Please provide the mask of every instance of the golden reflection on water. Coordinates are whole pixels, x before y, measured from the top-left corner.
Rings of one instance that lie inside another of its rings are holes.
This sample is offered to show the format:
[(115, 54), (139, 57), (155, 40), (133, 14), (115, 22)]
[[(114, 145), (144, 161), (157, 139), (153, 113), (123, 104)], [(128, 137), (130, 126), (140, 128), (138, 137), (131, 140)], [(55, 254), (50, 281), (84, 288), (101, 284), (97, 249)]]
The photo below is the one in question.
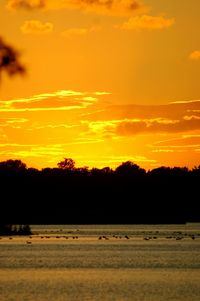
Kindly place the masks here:
[(173, 300), (199, 301), (200, 286), (199, 283), (199, 271), (195, 270), (184, 271), (140, 269), (134, 270), (94, 269), (86, 269), (82, 270), (78, 269), (58, 270), (32, 270), (21, 269), (10, 271), (2, 270), (0, 273), (0, 282), (3, 288), (2, 301), (26, 300), (33, 301), (37, 300), (44, 301), (50, 300), (55, 301), (78, 300), (124, 300), (128, 301), (135, 300), (141, 301)]
[(80, 226), (77, 231), (77, 226), (51, 228), (47, 226), (43, 229), (35, 228), (38, 234), (28, 237), (2, 237), (0, 241), (0, 301), (7, 301), (140, 301), (199, 301), (200, 291), (200, 241), (199, 228), (180, 226), (176, 227), (164, 226), (130, 226), (103, 226), (89, 226)]

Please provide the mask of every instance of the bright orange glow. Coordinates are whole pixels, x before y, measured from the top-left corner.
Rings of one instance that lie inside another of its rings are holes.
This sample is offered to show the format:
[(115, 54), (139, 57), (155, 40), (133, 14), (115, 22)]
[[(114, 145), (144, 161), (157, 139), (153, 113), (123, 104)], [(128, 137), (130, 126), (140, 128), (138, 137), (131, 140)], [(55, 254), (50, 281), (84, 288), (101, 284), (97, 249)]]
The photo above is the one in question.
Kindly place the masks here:
[(21, 58), (27, 69), (27, 76), (8, 78), (6, 74), (2, 74), (0, 90), (0, 161), (11, 159), (20, 159), (30, 167), (53, 167), (65, 157), (72, 157), (76, 162), (77, 166), (102, 167), (108, 166), (115, 167), (124, 161), (130, 160), (147, 169), (163, 165), (193, 167), (200, 164), (200, 44), (196, 43), (200, 24), (199, 14), (200, 2), (195, 0), (186, 1), (180, 5), (178, 1), (138, 0), (87, 1), (21, 0), (2, 0), (0, 4), (0, 14), (1, 36), (7, 41), (12, 43), (21, 53)]

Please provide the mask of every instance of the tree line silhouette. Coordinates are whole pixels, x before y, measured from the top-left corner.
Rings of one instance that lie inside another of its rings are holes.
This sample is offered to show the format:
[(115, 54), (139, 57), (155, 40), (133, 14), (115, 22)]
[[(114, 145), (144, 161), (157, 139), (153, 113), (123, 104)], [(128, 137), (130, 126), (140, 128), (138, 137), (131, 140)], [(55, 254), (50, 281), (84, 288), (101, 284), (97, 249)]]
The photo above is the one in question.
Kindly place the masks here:
[(0, 235), (9, 235), (7, 236), (14, 235), (30, 235), (32, 234), (31, 230), (30, 225), (26, 224), (28, 225), (20, 225), (6, 224), (0, 223)]
[(147, 171), (131, 161), (123, 162), (114, 170), (109, 167), (100, 168), (91, 168), (85, 167), (79, 168), (75, 167), (75, 161), (70, 158), (66, 158), (57, 164), (57, 168), (44, 168), (40, 170), (33, 168), (29, 168), (20, 160), (9, 160), (0, 162), (0, 174), (1, 224), (37, 224), (104, 223), (175, 223), (200, 222), (199, 188), (200, 172), (200, 166), (194, 168), (190, 170), (186, 167), (166, 167), (164, 166)]

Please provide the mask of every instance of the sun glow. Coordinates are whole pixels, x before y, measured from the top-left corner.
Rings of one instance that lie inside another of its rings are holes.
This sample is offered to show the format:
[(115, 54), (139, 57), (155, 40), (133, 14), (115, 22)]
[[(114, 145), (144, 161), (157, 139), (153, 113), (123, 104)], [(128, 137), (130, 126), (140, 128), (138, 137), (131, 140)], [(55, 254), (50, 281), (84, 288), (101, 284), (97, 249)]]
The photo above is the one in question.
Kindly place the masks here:
[[(195, 43), (198, 32), (200, 2), (184, 3), (181, 14), (179, 5), (170, 0), (166, 4), (159, 1), (118, 0), (106, 1), (3, 0), (0, 4), (0, 16), (2, 32), (0, 43), (0, 161), (11, 159), (21, 159), (29, 166), (40, 168), (53, 167), (65, 157), (73, 158), (78, 166), (101, 167), (109, 166), (114, 167), (124, 161), (131, 160), (147, 169), (163, 165), (192, 167), (199, 164), (200, 154), (200, 125), (199, 46)], [(26, 77), (17, 76), (10, 79), (10, 75), (23, 74), (26, 68)]]

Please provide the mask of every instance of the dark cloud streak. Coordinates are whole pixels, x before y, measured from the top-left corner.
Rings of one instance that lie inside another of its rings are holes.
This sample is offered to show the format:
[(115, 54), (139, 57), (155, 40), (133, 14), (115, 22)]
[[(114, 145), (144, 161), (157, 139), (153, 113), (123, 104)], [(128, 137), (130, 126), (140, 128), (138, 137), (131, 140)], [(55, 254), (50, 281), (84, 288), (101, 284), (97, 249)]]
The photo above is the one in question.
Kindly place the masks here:
[(145, 7), (139, 0), (126, 0), (128, 1), (120, 0), (68, 0), (64, 1), (54, 0), (34, 0), (36, 1), (30, 0), (7, 0), (7, 9), (28, 9), (26, 10), (34, 9), (66, 9), (71, 8), (97, 12), (98, 13), (120, 14), (121, 15), (128, 14)]
[(200, 101), (192, 101), (194, 102), (178, 103), (171, 103), (163, 105), (138, 105), (134, 104), (120, 105), (110, 105), (100, 111), (94, 112), (89, 114), (84, 118), (93, 121), (99, 120), (100, 121), (126, 119), (146, 119), (163, 118), (173, 120), (178, 120), (182, 119), (186, 115), (187, 115), (191, 112), (200, 111)]
[(7, 0), (7, 7), (11, 9), (27, 9), (31, 10), (32, 9), (36, 9), (45, 7), (46, 0), (30, 1), (32, 0)]
[(117, 135), (124, 136), (128, 136), (140, 134), (145, 133), (143, 134), (164, 133), (181, 133), (193, 131), (200, 130), (200, 120), (197, 120), (193, 119), (191, 120), (181, 120), (177, 122), (163, 123), (156, 121), (151, 122), (137, 121), (132, 122), (130, 121), (124, 121), (119, 124), (116, 128), (116, 131)]

